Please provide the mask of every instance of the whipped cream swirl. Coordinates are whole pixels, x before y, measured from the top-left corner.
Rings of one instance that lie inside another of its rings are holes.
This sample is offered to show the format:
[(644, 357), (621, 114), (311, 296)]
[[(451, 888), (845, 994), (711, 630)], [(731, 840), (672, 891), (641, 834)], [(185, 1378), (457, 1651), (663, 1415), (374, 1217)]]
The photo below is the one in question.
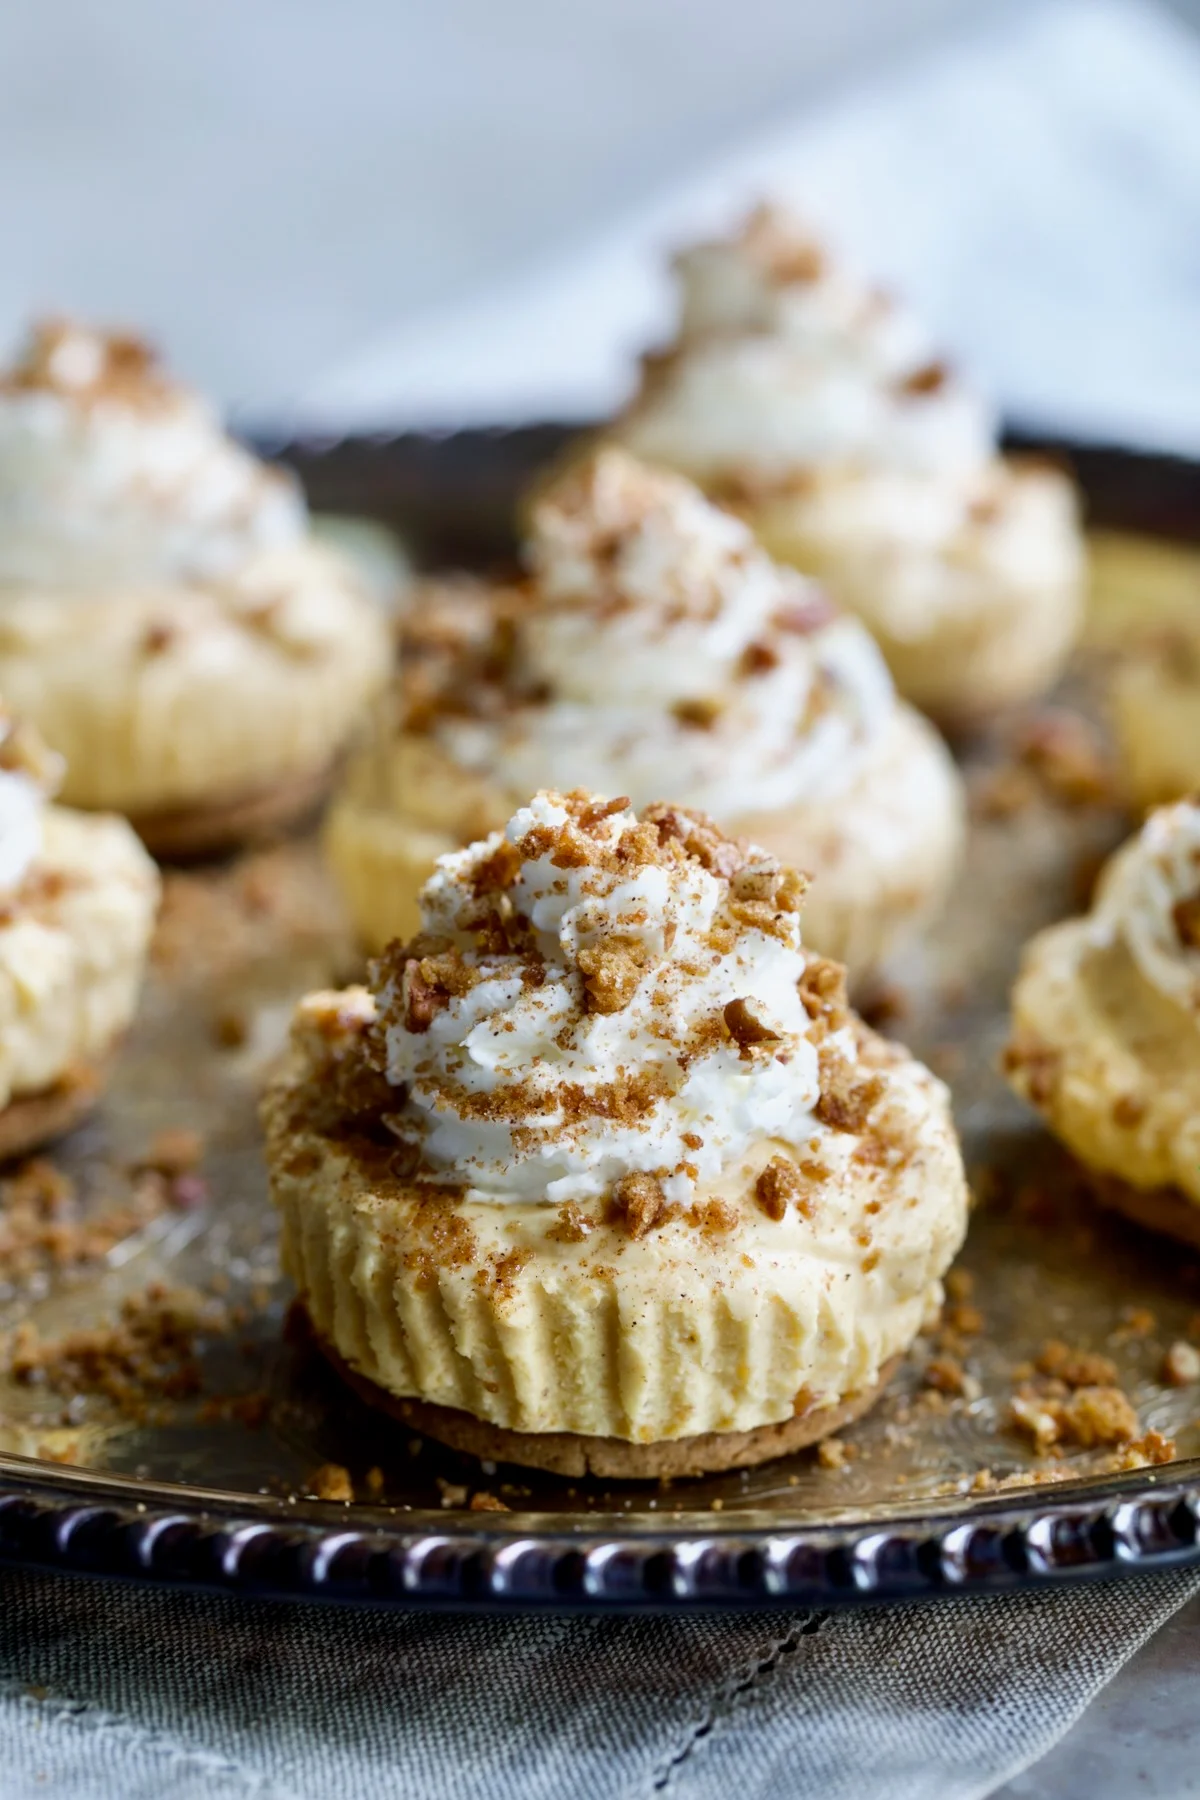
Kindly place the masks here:
[(668, 1201), (684, 1201), (761, 1139), (810, 1132), (820, 1091), (818, 1059), (798, 985), (806, 967), (798, 917), (803, 882), (761, 851), (740, 849), (704, 820), (667, 808), (651, 808), (641, 820), (622, 803), (541, 793), (492, 838), (441, 859), (421, 896), (423, 932), (410, 946), (393, 945), (377, 970), (387, 1078), (399, 1092), (389, 1127), (415, 1149), (425, 1178), (465, 1185), (474, 1197), (497, 1202), (582, 1200), (603, 1194), (631, 1172), (656, 1176)]
[(996, 420), (979, 396), (937, 360), (919, 324), (884, 295), (859, 283), (781, 213), (762, 208), (729, 242), (702, 246), (677, 260), (683, 290), (680, 337), (668, 356), (650, 359), (645, 386), (617, 433), (636, 453), (683, 470), (703, 481), (776, 482), (815, 466), (878, 467), (916, 474), (972, 475), (984, 467), (995, 452)]
[(294, 545), (306, 532), (305, 504), (291, 476), (262, 464), (228, 437), (205, 400), (165, 377), (148, 348), (131, 338), (55, 321), (37, 327), (19, 360), (0, 377), (0, 585), (85, 588), (220, 578), (235, 570), (256, 552)]
[(44, 808), (62, 780), (63, 760), (48, 749), (29, 726), (15, 722), (0, 703), (0, 894), (11, 894), (21, 886), (42, 849)]
[(506, 707), (497, 718), (446, 718), (438, 731), (457, 764), (481, 775), (498, 774), (511, 793), (527, 793), (546, 783), (564, 791), (589, 785), (627, 794), (640, 806), (661, 792), (665, 765), (680, 801), (726, 819), (831, 793), (856, 775), (859, 756), (890, 724), (895, 694), (883, 659), (863, 625), (835, 614), (815, 585), (770, 561), (744, 523), (715, 507), (683, 478), (643, 467), (622, 452), (607, 449), (562, 480), (536, 506), (527, 554), (534, 576), (527, 602), (514, 618), (517, 691), (543, 697)]
[(1200, 802), (1189, 799), (1153, 812), (1135, 838), (1119, 852), (1107, 870), (1092, 918), (1093, 939), (1103, 946), (1122, 940), (1144, 979), (1166, 997), (1193, 1013), (1200, 1014)]

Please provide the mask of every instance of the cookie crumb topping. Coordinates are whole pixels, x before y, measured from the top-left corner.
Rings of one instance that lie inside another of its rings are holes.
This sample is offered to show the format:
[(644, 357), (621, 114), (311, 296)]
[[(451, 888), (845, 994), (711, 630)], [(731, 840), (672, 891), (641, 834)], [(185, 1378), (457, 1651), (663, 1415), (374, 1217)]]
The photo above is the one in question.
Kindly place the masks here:
[[(442, 860), (422, 895), (422, 929), (416, 940), (392, 945), (372, 970), (376, 1067), (392, 1093), (386, 1125), (431, 1182), (461, 1183), (481, 1198), (606, 1203), (634, 1237), (686, 1213), (760, 1138), (864, 1127), (883, 1083), (876, 1067), (863, 1064), (840, 969), (806, 953), (799, 934), (805, 880), (753, 846), (727, 837), (702, 815), (663, 803), (636, 813), (625, 801), (580, 792), (540, 794), (499, 834)], [(756, 1195), (769, 1216), (792, 1203), (804, 1214), (825, 1168), (806, 1152), (762, 1177)], [(558, 1237), (571, 1242), (582, 1213), (560, 1215)]]

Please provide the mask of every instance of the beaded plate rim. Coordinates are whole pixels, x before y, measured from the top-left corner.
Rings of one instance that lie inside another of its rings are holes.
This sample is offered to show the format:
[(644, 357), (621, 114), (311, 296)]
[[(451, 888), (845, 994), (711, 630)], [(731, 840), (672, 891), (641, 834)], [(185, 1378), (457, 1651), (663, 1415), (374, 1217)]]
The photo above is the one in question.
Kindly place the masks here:
[(297, 1599), (396, 1607), (655, 1610), (834, 1606), (1009, 1591), (1181, 1566), (1200, 1561), (1200, 1459), (1126, 1475), (1030, 1490), (1030, 1499), (978, 1501), (924, 1516), (789, 1526), (734, 1517), (725, 1525), (645, 1525), (625, 1519), (577, 1528), (546, 1528), (535, 1513), (492, 1516), (485, 1526), (469, 1513), (403, 1515), (311, 1501), (294, 1507), (280, 1500), (136, 1481), (6, 1456), (0, 1458), (0, 1564), (281, 1600)]

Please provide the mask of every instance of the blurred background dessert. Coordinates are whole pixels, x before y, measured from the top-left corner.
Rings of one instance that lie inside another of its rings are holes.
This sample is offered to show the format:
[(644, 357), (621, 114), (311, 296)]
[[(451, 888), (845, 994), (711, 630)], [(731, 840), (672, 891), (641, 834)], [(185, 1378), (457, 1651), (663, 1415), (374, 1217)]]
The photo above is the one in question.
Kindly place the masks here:
[(284, 470), (268, 467), (227, 436), (208, 403), (167, 375), (149, 348), (131, 336), (54, 320), (36, 327), (14, 363), (0, 377), (0, 682), (14, 705), (64, 758), (63, 796), (71, 805), (124, 812), (159, 854), (195, 854), (236, 843), (312, 810), (362, 710), (389, 671), (390, 639), (382, 609), (353, 562), (312, 537), (300, 485)]
[(529, 581), (456, 596), (443, 589), (432, 611), (416, 599), (402, 632), (399, 677), (370, 737), (353, 757), (330, 815), (325, 841), (360, 934), (371, 949), (416, 929), (418, 891), (434, 858), (497, 826), (540, 784), (563, 790), (598, 787), (642, 807), (667, 792), (814, 877), (806, 912), (806, 941), (865, 975), (938, 912), (960, 863), (965, 812), (959, 776), (941, 740), (917, 712), (898, 700), (881, 656), (862, 623), (837, 611), (815, 584), (772, 562), (740, 519), (707, 502), (692, 484), (608, 447), (577, 464), (542, 489), (531, 509), (525, 551)]
[(902, 693), (924, 710), (954, 726), (969, 726), (1047, 689), (1060, 674), (1081, 622), (1084, 563), (1075, 499), (1068, 478), (1052, 468), (999, 456), (993, 410), (945, 360), (917, 318), (887, 293), (863, 281), (795, 216), (763, 204), (728, 238), (698, 245), (676, 257), (680, 309), (677, 333), (667, 349), (645, 357), (640, 391), (614, 429), (615, 436), (644, 458), (681, 470), (746, 519), (770, 553), (819, 578), (839, 603), (864, 618), (883, 650)]

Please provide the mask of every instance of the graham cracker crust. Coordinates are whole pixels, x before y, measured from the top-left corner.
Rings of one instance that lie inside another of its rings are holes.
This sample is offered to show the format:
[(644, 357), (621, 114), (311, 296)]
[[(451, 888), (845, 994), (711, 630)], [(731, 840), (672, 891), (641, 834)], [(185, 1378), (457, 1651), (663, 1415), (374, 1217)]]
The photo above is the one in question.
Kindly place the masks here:
[(1100, 1204), (1155, 1232), (1167, 1235), (1200, 1251), (1200, 1206), (1171, 1188), (1139, 1190), (1115, 1177), (1096, 1176), (1091, 1185), (1095, 1197)]
[(94, 1107), (105, 1084), (107, 1073), (106, 1064), (79, 1064), (51, 1087), (39, 1093), (16, 1098), (0, 1111), (0, 1163), (16, 1159), (74, 1128)]
[(335, 769), (329, 763), (316, 772), (288, 778), (278, 783), (237, 797), (194, 806), (130, 815), (130, 821), (151, 854), (161, 861), (190, 861), (216, 856), (236, 848), (271, 842), (316, 812), (328, 793)]

